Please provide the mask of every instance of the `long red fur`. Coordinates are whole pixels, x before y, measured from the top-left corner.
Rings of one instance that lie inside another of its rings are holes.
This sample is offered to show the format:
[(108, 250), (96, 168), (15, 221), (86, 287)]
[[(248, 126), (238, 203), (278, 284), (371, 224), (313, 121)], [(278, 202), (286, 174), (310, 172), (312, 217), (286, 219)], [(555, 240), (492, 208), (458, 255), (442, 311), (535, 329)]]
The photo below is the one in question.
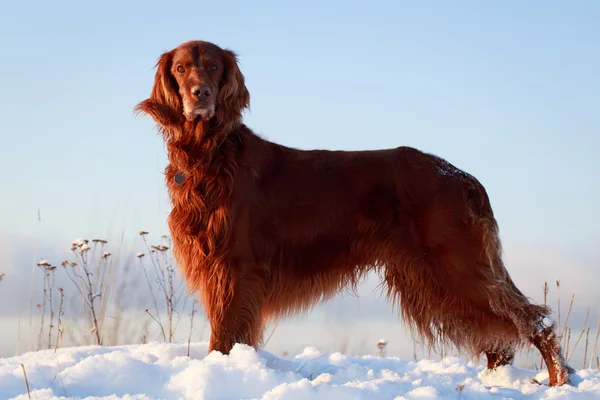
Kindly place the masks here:
[[(165, 176), (173, 207), (169, 220), (176, 258), (190, 288), (199, 293), (211, 325), (210, 349), (228, 353), (236, 342), (259, 347), (266, 321), (305, 311), (348, 287), (355, 288), (368, 271), (378, 272), (390, 300), (399, 306), (403, 320), (432, 346), (450, 343), (475, 355), (486, 353), (490, 369), (512, 362), (516, 348), (532, 342), (541, 352), (548, 364), (551, 385), (564, 385), (571, 370), (565, 362), (554, 329), (543, 324), (550, 311), (547, 307), (532, 304), (514, 284), (503, 264), (497, 224), (486, 191), (477, 179), (438, 157), (407, 147), (375, 151), (297, 150), (262, 139), (241, 122), (242, 111), (249, 106), (249, 96), (234, 53), (206, 42), (187, 42), (160, 57), (151, 97), (138, 105), (137, 110), (153, 116), (167, 144), (169, 160)], [(200, 54), (208, 49), (217, 48), (225, 71), (218, 88), (214, 118), (187, 120), (182, 115), (182, 91), (187, 89), (172, 75), (170, 61), (176, 52)], [(176, 173), (186, 178), (182, 184), (175, 183)]]

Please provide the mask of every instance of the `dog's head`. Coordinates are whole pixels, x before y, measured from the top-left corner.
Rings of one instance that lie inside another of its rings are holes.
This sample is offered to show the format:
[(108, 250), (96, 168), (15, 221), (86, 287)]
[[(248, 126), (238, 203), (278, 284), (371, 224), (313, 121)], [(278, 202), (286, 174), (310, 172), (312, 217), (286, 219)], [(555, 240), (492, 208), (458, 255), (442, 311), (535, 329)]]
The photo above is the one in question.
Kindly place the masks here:
[(161, 55), (158, 62), (154, 85), (150, 97), (139, 104), (135, 110), (150, 114), (158, 124), (167, 129), (171, 125), (181, 125), (185, 120), (192, 121), (198, 120), (214, 122), (223, 127), (240, 120), (243, 110), (249, 106), (249, 93), (245, 85), (244, 78), (238, 67), (236, 54), (229, 50), (221, 48), (209, 42), (191, 41), (182, 44), (176, 48)]

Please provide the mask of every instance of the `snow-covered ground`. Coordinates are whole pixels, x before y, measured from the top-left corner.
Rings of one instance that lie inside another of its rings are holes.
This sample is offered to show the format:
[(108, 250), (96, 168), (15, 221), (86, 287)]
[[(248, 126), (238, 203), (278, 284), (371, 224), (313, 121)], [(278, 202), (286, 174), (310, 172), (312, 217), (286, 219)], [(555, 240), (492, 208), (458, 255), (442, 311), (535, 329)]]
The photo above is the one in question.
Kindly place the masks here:
[(600, 399), (600, 373), (596, 370), (580, 370), (572, 379), (575, 385), (556, 388), (530, 383), (534, 377), (541, 382), (548, 381), (546, 372), (525, 370), (512, 367), (502, 367), (493, 372), (484, 371), (482, 366), (450, 357), (440, 361), (407, 362), (396, 358), (364, 357), (347, 357), (339, 353), (322, 354), (312, 347), (291, 359), (279, 358), (265, 351), (256, 352), (247, 346), (236, 345), (229, 356), (213, 353), (207, 356), (207, 343), (192, 344), (189, 358), (186, 345), (152, 344), (109, 347), (88, 346), (28, 353), (18, 357), (0, 359), (0, 399), (28, 399), (22, 364), (26, 371), (32, 399), (296, 399), (479, 399), (483, 398), (506, 399)]

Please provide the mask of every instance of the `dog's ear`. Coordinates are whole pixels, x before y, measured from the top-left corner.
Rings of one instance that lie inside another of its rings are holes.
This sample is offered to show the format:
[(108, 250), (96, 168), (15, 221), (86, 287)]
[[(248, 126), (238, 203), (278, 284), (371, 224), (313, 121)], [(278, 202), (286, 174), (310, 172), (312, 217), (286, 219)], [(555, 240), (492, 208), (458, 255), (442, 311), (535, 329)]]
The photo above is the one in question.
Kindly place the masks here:
[(172, 61), (172, 52), (165, 52), (159, 59), (156, 65), (157, 67), (154, 84), (149, 98), (143, 101), (136, 106), (135, 111), (149, 114), (154, 119), (156, 123), (165, 128), (173, 125), (177, 125), (183, 123), (182, 104), (178, 92), (178, 85), (175, 79), (170, 72)]
[(249, 107), (250, 100), (250, 96), (245, 84), (244, 77), (238, 66), (237, 60), (237, 56), (233, 51), (225, 49), (222, 52), (223, 61), (225, 68), (218, 94), (216, 113), (215, 117), (219, 125), (226, 126), (240, 121), (243, 110)]

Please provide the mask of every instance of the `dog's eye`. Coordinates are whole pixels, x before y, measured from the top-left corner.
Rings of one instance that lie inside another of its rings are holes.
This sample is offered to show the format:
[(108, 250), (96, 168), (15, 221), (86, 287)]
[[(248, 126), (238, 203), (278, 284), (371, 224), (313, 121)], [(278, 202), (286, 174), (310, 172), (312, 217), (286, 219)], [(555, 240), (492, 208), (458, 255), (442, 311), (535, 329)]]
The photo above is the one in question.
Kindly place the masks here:
[(215, 71), (218, 69), (217, 65), (214, 64), (210, 66), (210, 70), (214, 72)]
[(181, 66), (177, 66), (176, 71), (179, 73), (183, 73), (185, 72), (185, 68), (184, 70), (183, 66), (179, 65)]

